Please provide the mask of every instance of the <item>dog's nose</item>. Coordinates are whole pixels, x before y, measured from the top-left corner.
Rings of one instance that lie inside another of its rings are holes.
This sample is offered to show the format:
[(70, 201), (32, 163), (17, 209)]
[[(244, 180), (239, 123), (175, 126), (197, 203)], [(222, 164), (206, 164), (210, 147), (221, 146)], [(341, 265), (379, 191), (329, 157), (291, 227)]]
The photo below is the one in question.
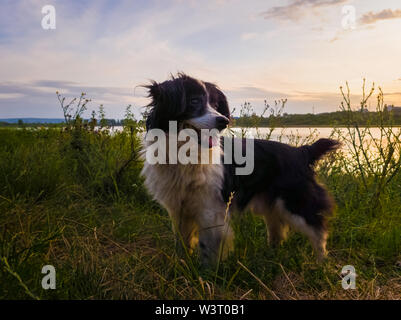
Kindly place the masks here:
[(226, 128), (229, 123), (229, 119), (223, 116), (220, 116), (216, 118), (216, 127), (218, 130), (222, 130)]

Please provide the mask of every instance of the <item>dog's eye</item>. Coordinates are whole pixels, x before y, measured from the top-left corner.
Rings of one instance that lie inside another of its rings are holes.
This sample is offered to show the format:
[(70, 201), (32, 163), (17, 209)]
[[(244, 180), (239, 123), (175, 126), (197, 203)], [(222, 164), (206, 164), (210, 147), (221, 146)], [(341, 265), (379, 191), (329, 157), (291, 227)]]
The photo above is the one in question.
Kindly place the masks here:
[(201, 99), (199, 98), (191, 98), (190, 103), (194, 105), (200, 104), (201, 103)]

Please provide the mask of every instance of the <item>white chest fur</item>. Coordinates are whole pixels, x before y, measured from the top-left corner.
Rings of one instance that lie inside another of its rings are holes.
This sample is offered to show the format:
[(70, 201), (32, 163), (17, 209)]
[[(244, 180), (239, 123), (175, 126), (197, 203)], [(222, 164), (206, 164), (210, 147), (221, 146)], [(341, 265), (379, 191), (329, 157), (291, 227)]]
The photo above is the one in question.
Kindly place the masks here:
[[(198, 241), (198, 235), (202, 250), (202, 260), (214, 259), (218, 254), (221, 242), (224, 236), (224, 248), (230, 248), (232, 243), (232, 234), (226, 219), (226, 212), (227, 206), (222, 197), (222, 190), (224, 178), (224, 166), (221, 164), (150, 164), (145, 160), (142, 174), (145, 178), (145, 185), (154, 198), (166, 208), (173, 222), (173, 229), (179, 232), (185, 244), (189, 248), (193, 248)], [(229, 252), (224, 249), (223, 254)]]
[(208, 203), (217, 201), (223, 202), (221, 194), (223, 179), (223, 166), (220, 164), (190, 164), (186, 165), (176, 164), (172, 165), (166, 164), (161, 164), (151, 165), (145, 162), (142, 174), (145, 178), (145, 184), (149, 191), (154, 197), (159, 202), (170, 211), (179, 211), (182, 207), (195, 209), (200, 206), (207, 207)]

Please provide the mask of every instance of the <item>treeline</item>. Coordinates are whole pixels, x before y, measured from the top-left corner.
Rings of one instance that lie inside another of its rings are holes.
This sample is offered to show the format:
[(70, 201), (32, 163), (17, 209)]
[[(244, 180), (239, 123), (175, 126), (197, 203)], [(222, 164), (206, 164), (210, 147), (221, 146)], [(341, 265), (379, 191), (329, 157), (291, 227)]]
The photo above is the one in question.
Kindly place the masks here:
[[(268, 116), (260, 116), (255, 113), (249, 114), (243, 114), (239, 117), (234, 117), (232, 121), (232, 125), (238, 127), (280, 127), (303, 126), (339, 126), (346, 125), (351, 123), (360, 126), (374, 126), (382, 123), (386, 123), (394, 125), (401, 125), (401, 110), (396, 110), (388, 111), (386, 108), (383, 112), (339, 111), (327, 113), (311, 114), (290, 114), (286, 113), (280, 114), (275, 114)], [(33, 122), (25, 123), (22, 119), (15, 123), (0, 121), (0, 127), (64, 127), (66, 126), (66, 122), (53, 123), (39, 122)], [(96, 120), (96, 125), (112, 127), (117, 126), (124, 126), (126, 119), (106, 119)], [(89, 123), (95, 119), (82, 119), (83, 124)], [(143, 125), (141, 119), (138, 124)]]
[[(16, 122), (0, 121), (0, 127), (51, 127), (55, 128), (60, 127), (64, 127), (66, 126), (66, 122), (64, 121), (56, 123), (50, 123), (45, 121), (35, 122), (26, 122), (25, 123), (23, 119), (21, 119)], [(103, 125), (106, 126), (110, 127), (117, 126), (124, 126), (125, 124), (126, 119), (103, 119)], [(83, 123), (88, 123), (94, 120), (90, 119), (83, 119)], [(97, 121), (96, 125), (100, 125), (100, 121)]]

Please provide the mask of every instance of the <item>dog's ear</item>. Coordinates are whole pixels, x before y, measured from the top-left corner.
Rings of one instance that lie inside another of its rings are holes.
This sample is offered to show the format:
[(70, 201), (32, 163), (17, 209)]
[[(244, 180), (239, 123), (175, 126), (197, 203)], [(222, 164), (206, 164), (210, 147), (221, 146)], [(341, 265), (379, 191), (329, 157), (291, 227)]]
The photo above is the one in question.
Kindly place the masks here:
[(151, 98), (151, 102), (147, 106), (151, 108), (147, 115), (146, 126), (147, 130), (155, 128), (161, 129), (168, 132), (169, 121), (175, 120), (179, 120), (179, 116), (185, 111), (185, 97), (183, 84), (181, 79), (174, 79), (169, 80), (162, 83), (158, 83), (153, 80), (150, 85), (143, 86), (148, 89), (148, 97)]
[(159, 98), (161, 94), (161, 91), (160, 84), (159, 84), (155, 81), (152, 80), (150, 85), (143, 86), (148, 89), (148, 97), (152, 99), (153, 101), (157, 101)]
[(157, 124), (155, 120), (155, 106), (159, 103), (157, 103), (160, 97), (160, 91), (159, 84), (155, 81), (151, 80), (151, 84), (147, 85), (143, 85), (144, 88), (147, 89), (148, 93), (147, 97), (151, 99), (151, 102), (146, 106), (150, 108), (146, 113), (145, 111), (146, 123), (146, 128), (147, 132), (149, 130), (157, 127)]
[(155, 81), (151, 80), (151, 84), (147, 85), (143, 85), (144, 88), (147, 89), (148, 94), (147, 97), (151, 99), (151, 101), (148, 106), (154, 106), (160, 98), (161, 92), (160, 84)]
[(207, 89), (209, 92), (209, 99), (215, 109), (220, 113), (230, 119), (230, 111), (227, 99), (223, 92), (214, 84), (212, 83), (206, 82), (205, 84)]
[(217, 111), (225, 116), (229, 119), (230, 119), (230, 111), (227, 99), (226, 97), (221, 90), (217, 89), (219, 94), (218, 105)]

